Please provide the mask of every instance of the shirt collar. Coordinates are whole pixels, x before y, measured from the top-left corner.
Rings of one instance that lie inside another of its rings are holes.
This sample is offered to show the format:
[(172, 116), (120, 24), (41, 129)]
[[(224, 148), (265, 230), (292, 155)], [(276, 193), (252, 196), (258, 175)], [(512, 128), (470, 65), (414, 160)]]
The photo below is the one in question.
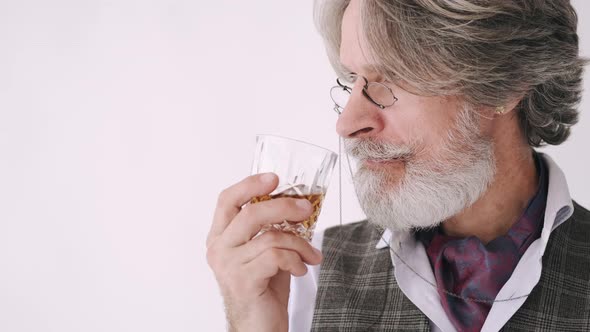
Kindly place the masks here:
[(546, 242), (548, 242), (549, 234), (564, 222), (572, 216), (574, 210), (572, 200), (564, 173), (553, 160), (550, 156), (542, 153), (538, 153), (545, 160), (549, 175), (549, 179), (545, 217), (541, 238)]
[(390, 241), (392, 233), (389, 229), (386, 229), (381, 236), (376, 246), (376, 249), (382, 249), (387, 247)]
[[(544, 249), (548, 241), (550, 233), (569, 218), (573, 213), (574, 208), (565, 176), (563, 172), (550, 156), (543, 153), (537, 152), (544, 162), (548, 173), (549, 184), (548, 185), (547, 198), (545, 210), (545, 217), (541, 237)], [(401, 233), (397, 230), (395, 233), (388, 229), (385, 229), (376, 245), (376, 249), (382, 249), (387, 247), (394, 235), (398, 246), (404, 242), (409, 241), (413, 239), (410, 232), (405, 232)]]

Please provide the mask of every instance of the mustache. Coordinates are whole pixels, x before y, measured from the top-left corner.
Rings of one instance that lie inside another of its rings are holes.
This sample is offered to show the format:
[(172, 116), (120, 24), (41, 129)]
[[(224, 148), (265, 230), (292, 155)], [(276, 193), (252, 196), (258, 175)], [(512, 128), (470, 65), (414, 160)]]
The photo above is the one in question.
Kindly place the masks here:
[(399, 145), (391, 143), (380, 142), (370, 139), (344, 139), (344, 144), (345, 150), (349, 155), (358, 160), (364, 160), (387, 161), (395, 159), (403, 159), (401, 160), (409, 159), (416, 154), (417, 150), (413, 145)]

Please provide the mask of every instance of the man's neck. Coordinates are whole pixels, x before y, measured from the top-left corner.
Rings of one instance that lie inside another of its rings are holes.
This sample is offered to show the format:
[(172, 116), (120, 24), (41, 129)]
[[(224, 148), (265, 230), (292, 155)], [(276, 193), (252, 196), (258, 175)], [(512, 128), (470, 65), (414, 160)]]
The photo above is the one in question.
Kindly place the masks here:
[(532, 149), (526, 145), (516, 149), (507, 142), (499, 142), (495, 145), (496, 167), (496, 176), (488, 189), (478, 201), (458, 214), (443, 222), (442, 228), (445, 233), (452, 236), (463, 237), (476, 236), (485, 244), (500, 236), (505, 235), (524, 212), (531, 198), (535, 195), (538, 185), (538, 176)]

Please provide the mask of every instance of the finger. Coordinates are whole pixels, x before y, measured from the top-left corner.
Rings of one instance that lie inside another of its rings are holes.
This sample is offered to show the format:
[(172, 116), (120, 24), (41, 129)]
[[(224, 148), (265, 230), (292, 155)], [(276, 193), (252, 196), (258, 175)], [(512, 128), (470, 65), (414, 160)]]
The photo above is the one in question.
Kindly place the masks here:
[(237, 258), (242, 262), (247, 263), (253, 260), (267, 250), (273, 248), (282, 249), (286, 249), (297, 253), (304, 262), (311, 265), (316, 265), (320, 263), (322, 259), (322, 256), (319, 250), (315, 249), (309, 242), (295, 235), (289, 233), (277, 231), (268, 231), (242, 246)]
[(231, 221), (240, 211), (242, 206), (248, 202), (254, 197), (259, 196), (266, 195), (272, 192), (278, 186), (278, 177), (272, 173), (263, 173), (250, 176), (222, 191), (218, 198), (217, 206), (215, 211), (212, 225), (207, 238), (207, 245), (208, 247), (212, 239), (220, 235)]
[(281, 270), (286, 271), (295, 276), (302, 276), (307, 272), (307, 268), (297, 253), (286, 249), (270, 248), (244, 266), (245, 275), (252, 276), (251, 280), (262, 280), (270, 278), (276, 275)]
[(313, 209), (310, 202), (304, 199), (286, 198), (278, 198), (271, 200), (247, 205), (242, 210), (227, 227), (220, 239), (225, 246), (232, 247), (240, 246), (250, 240), (261, 230), (262, 226), (269, 224), (281, 223), (285, 220), (294, 221), (301, 221), (311, 216)]

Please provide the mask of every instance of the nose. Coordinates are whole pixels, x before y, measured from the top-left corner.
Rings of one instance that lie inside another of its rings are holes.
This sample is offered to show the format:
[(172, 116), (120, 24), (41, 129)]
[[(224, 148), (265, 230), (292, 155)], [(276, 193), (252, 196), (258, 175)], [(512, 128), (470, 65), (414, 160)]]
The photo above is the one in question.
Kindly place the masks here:
[(379, 113), (382, 112), (379, 108), (364, 97), (361, 89), (354, 88), (345, 108), (339, 116), (336, 126), (336, 130), (339, 135), (344, 138), (366, 138), (374, 136), (383, 130), (383, 119)]

